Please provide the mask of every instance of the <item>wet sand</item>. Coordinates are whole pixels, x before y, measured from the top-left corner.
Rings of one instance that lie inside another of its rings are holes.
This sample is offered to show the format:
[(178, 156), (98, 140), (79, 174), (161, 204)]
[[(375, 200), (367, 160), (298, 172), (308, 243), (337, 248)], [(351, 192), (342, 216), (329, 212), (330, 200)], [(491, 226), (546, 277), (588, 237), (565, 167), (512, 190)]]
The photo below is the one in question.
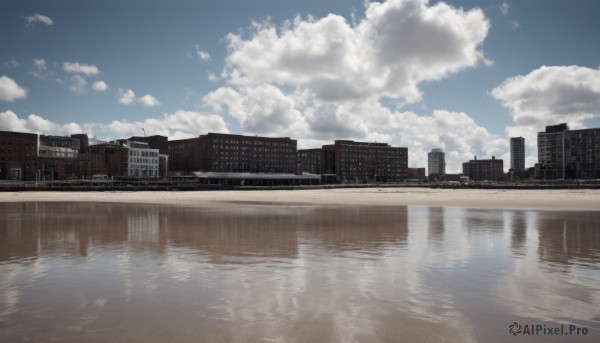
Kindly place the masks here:
[(230, 191), (150, 192), (12, 192), (0, 193), (0, 202), (63, 201), (77, 202), (81, 201), (179, 205), (194, 206), (203, 206), (213, 203), (239, 202), (291, 204), (295, 203), (329, 205), (406, 205), (445, 206), (479, 208), (530, 209), (593, 211), (600, 210), (600, 190), (486, 190), (470, 189), (464, 190), (417, 188), (370, 188), (366, 189), (328, 189), (306, 190)]

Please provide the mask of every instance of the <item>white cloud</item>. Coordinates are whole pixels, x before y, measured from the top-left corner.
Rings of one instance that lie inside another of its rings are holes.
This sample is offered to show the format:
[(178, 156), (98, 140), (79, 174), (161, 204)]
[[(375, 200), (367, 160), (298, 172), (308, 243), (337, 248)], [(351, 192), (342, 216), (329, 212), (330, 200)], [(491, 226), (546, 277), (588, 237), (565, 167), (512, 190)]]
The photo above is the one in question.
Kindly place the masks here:
[(500, 6), (499, 4), (499, 8), (503, 15), (507, 15), (509, 12), (510, 8), (510, 4), (503, 2)]
[(181, 110), (171, 114), (165, 113), (162, 118), (148, 118), (141, 121), (114, 121), (110, 123), (85, 123), (81, 125), (74, 123), (60, 124), (31, 113), (26, 119), (19, 118), (14, 112), (10, 111), (0, 112), (0, 130), (22, 132), (28, 132), (46, 134), (69, 134), (85, 132), (92, 136), (96, 136), (104, 140), (109, 140), (128, 137), (139, 134), (143, 127), (148, 134), (155, 135), (163, 135), (173, 139), (180, 139), (193, 137), (210, 132), (228, 133), (229, 131), (222, 117), (212, 114)]
[(108, 90), (108, 85), (103, 81), (95, 81), (92, 86), (92, 89), (95, 91), (104, 91)]
[(20, 118), (13, 112), (9, 110), (5, 112), (0, 112), (0, 130), (20, 132), (26, 132), (44, 134), (64, 134), (79, 133), (83, 131), (77, 123), (60, 124), (54, 123), (35, 114), (30, 114), (27, 118), (23, 119)]
[(117, 93), (118, 99), (119, 97), (118, 102), (124, 105), (130, 105), (134, 103), (135, 101), (135, 93), (131, 90), (127, 90), (119, 89)]
[(298, 17), (278, 28), (270, 22), (254, 23), (248, 39), (244, 39), (241, 34), (229, 34), (227, 38), (229, 54), (226, 60), (227, 65), (224, 74), (232, 85), (274, 83), (306, 88), (323, 100), (345, 100), (375, 96), (393, 98), (412, 103), (420, 99), (419, 83), (430, 80), (436, 80), (486, 61), (480, 48), (491, 24), (480, 9), (466, 11), (454, 8), (442, 2), (429, 7), (426, 0), (390, 0), (384, 3), (369, 3), (364, 17), (355, 27), (348, 24), (343, 17), (332, 14), (320, 19), (310, 17), (306, 19)]
[(117, 137), (128, 137), (134, 135), (138, 135), (142, 126), (148, 134), (155, 134), (167, 136), (171, 139), (178, 139), (194, 137), (209, 132), (215, 132), (228, 133), (229, 131), (222, 117), (217, 115), (190, 111), (179, 110), (171, 114), (164, 114), (162, 118), (157, 119), (153, 118), (146, 119), (143, 121), (130, 122), (126, 121), (114, 121), (109, 124), (93, 124), (96, 129), (109, 135), (117, 135)]
[(21, 17), (27, 21), (27, 26), (29, 26), (35, 23), (42, 23), (50, 26), (54, 24), (54, 20), (49, 17), (44, 15), (38, 14), (34, 14), (34, 15), (23, 17)]
[(2, 76), (0, 79), (0, 101), (6, 101), (11, 102), (18, 99), (25, 98), (27, 94), (27, 90), (21, 87), (12, 79), (6, 76)]
[(44, 79), (48, 77), (49, 75), (48, 67), (46, 61), (43, 59), (34, 59), (32, 62), (34, 69), (29, 73), (32, 75), (37, 78)]
[(201, 60), (207, 62), (212, 60), (211, 56), (208, 52), (201, 50), (199, 45), (194, 45), (195, 51), (193, 55), (190, 51), (187, 54), (188, 59), (193, 60), (194, 60), (194, 56), (195, 56)]
[(63, 64), (63, 68), (65, 72), (70, 73), (75, 73), (89, 75), (97, 75), (99, 72), (98, 68), (95, 65), (81, 64), (78, 62), (66, 62), (64, 63)]
[(208, 71), (207, 73), (207, 77), (209, 81), (214, 82), (218, 81), (219, 78), (218, 77), (215, 73)]
[(511, 27), (515, 30), (521, 27), (520, 23), (518, 21), (514, 20), (515, 21), (511, 21)]
[(205, 105), (213, 111), (237, 119), (244, 134), (283, 135), (298, 138), (300, 148), (311, 148), (340, 139), (387, 142), (395, 146), (409, 147), (409, 165), (426, 167), (427, 151), (440, 147), (447, 149), (448, 171), (459, 172), (464, 162), (476, 156), (502, 158), (508, 150), (507, 140), (492, 134), (477, 124), (465, 113), (437, 111), (428, 116), (394, 110), (382, 105), (381, 98), (396, 99), (400, 104), (418, 101), (421, 97), (420, 82), (441, 79), (464, 69), (486, 63), (481, 47), (489, 29), (489, 22), (480, 9), (465, 11), (440, 2), (430, 6), (426, 0), (392, 0), (382, 3), (368, 3), (363, 19), (351, 25), (342, 17), (332, 14), (322, 18), (297, 18), (278, 27), (270, 22), (254, 23), (248, 34), (229, 34), (226, 66), (221, 75), (229, 84), (206, 95), (203, 99)]
[(528, 148), (528, 164), (538, 159), (536, 149), (537, 133), (544, 130), (546, 125), (553, 125), (565, 122), (569, 124), (571, 128), (583, 128), (585, 120), (600, 116), (600, 70), (577, 66), (543, 66), (525, 75), (520, 75), (506, 79), (502, 84), (492, 90), (491, 95), (502, 103), (510, 112), (514, 121), (514, 126), (508, 127), (506, 132), (511, 136), (520, 136), (525, 137)]
[(160, 105), (160, 102), (153, 96), (149, 94), (143, 96), (138, 99), (138, 102), (147, 107), (151, 107)]
[(70, 83), (68, 87), (72, 92), (79, 93), (84, 93), (87, 91), (87, 87), (88, 83), (87, 82), (84, 78), (79, 75), (74, 75), (69, 79), (69, 83)]

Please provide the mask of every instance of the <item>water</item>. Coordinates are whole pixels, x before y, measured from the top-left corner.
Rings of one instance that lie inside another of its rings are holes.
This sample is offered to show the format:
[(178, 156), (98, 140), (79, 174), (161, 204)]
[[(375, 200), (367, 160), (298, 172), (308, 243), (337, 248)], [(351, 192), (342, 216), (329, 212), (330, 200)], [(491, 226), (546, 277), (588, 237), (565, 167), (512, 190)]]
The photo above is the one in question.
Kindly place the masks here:
[[(234, 203), (203, 207), (182, 207), (97, 203), (0, 203), (0, 341), (69, 342), (255, 342), (545, 342), (549, 341), (600, 342), (600, 212), (576, 212), (500, 210), (402, 206), (319, 206)], [(521, 335), (528, 325), (587, 329), (587, 334), (555, 336), (544, 335), (514, 336), (508, 330), (513, 322), (521, 326)]]

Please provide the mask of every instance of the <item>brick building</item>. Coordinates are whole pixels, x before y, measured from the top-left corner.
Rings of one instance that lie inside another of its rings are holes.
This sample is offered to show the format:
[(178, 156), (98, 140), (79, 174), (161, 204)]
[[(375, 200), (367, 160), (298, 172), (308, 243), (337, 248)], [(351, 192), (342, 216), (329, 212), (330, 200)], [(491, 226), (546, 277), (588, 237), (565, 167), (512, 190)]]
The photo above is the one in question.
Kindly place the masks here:
[(190, 173), (194, 171), (217, 172), (241, 172), (264, 173), (295, 173), (297, 168), (297, 142), (288, 137), (280, 138), (274, 138), (213, 133), (208, 133), (197, 138), (169, 141), (169, 163), (171, 171)]
[(322, 162), (323, 158), (322, 156), (323, 150), (319, 148), (314, 149), (304, 149), (298, 150), (297, 155), (298, 169), (296, 170), (300, 173), (304, 172), (314, 174), (322, 174)]
[(463, 163), (463, 175), (468, 176), (470, 180), (477, 181), (501, 181), (504, 179), (503, 160), (501, 159), (497, 159), (492, 155), (492, 159), (488, 159), (478, 160), (476, 155), (474, 159), (467, 162)]
[(38, 138), (37, 134), (13, 132), (4, 131), (0, 131), (0, 180), (35, 180), (38, 167), (37, 154)]
[(408, 157), (407, 148), (403, 147), (392, 147), (386, 143), (355, 142), (348, 140), (336, 140), (333, 145), (323, 145), (322, 166), (322, 171), (326, 174), (335, 174), (340, 181), (345, 182), (397, 182), (404, 181), (407, 177), (407, 171)]

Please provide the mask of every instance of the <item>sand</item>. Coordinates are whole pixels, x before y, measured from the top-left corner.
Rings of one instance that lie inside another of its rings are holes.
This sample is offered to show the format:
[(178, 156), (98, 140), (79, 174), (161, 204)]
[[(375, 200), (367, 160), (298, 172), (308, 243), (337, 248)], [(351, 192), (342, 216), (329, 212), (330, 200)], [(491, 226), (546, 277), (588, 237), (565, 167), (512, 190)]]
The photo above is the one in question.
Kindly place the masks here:
[(182, 192), (178, 191), (110, 192), (10, 192), (0, 193), (0, 202), (62, 201), (75, 202), (79, 201), (136, 203), (200, 206), (217, 203), (238, 202), (250, 202), (280, 204), (290, 204), (294, 203), (332, 205), (402, 205), (447, 206), (482, 208), (497, 208), (600, 211), (600, 190), (491, 190), (469, 189), (454, 190), (449, 189), (409, 188), (357, 188), (353, 189), (282, 190), (258, 191), (196, 191)]

